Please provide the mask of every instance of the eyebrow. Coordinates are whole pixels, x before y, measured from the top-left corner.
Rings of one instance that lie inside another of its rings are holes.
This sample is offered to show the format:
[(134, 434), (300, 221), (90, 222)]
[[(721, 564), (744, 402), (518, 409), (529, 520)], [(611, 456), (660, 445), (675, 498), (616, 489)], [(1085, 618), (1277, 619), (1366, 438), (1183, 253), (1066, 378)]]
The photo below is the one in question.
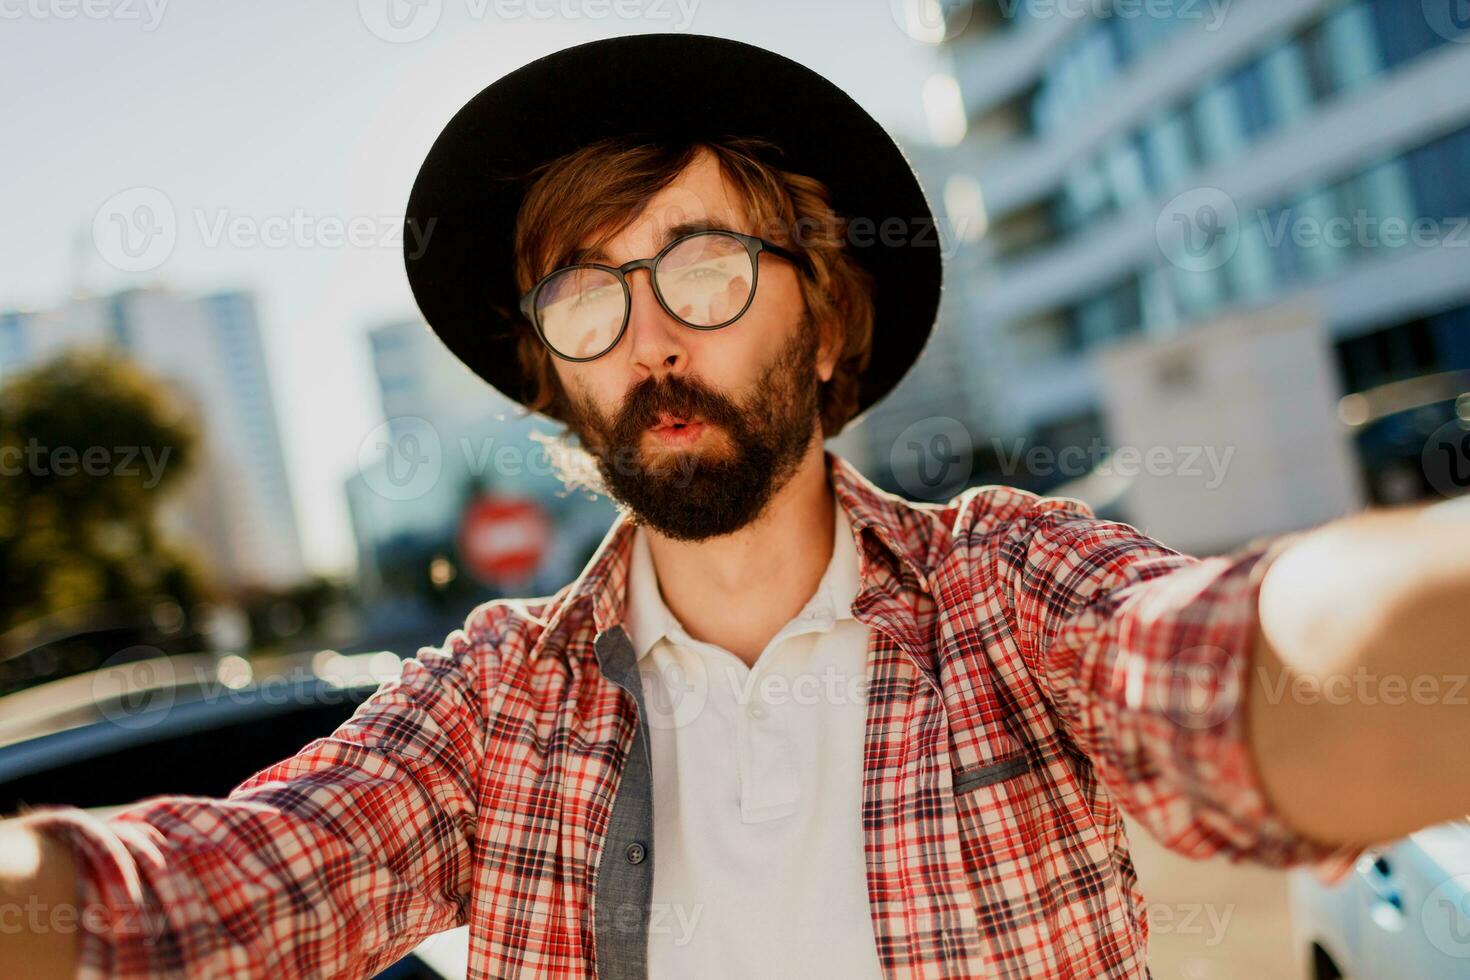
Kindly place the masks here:
[[(704, 218), (681, 222), (666, 229), (658, 246), (659, 251), (673, 240), (690, 234), (709, 231), (721, 231), (736, 232), (723, 221)], [(602, 250), (597, 248), (583, 249), (573, 249), (563, 261), (556, 264), (553, 268), (584, 263), (594, 263), (611, 264)]]

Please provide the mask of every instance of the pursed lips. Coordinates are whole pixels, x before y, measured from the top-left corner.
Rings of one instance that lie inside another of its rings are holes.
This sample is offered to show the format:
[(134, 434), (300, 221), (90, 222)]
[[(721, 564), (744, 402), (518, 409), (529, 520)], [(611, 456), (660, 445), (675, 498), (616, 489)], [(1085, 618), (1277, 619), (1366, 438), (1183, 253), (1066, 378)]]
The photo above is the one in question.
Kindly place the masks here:
[(692, 445), (702, 434), (706, 424), (697, 416), (682, 417), (663, 412), (648, 431), (660, 442), (670, 445)]

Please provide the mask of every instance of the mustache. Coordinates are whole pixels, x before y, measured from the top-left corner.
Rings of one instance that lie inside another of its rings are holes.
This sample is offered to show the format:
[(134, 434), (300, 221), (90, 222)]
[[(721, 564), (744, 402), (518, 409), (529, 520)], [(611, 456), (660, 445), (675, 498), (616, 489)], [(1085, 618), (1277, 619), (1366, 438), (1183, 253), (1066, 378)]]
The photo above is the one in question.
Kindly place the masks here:
[(729, 399), (698, 384), (682, 378), (671, 377), (659, 383), (650, 379), (641, 382), (626, 394), (614, 428), (617, 436), (631, 441), (653, 426), (664, 413), (680, 417), (698, 416), (707, 422), (732, 428), (740, 423), (740, 411)]

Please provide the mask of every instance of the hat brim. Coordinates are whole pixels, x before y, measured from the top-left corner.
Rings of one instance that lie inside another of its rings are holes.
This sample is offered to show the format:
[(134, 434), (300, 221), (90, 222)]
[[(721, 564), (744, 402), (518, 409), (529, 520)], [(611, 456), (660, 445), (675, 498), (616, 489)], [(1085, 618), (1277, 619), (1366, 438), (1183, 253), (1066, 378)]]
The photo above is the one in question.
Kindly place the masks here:
[(645, 134), (651, 138), (694, 140), (729, 135), (760, 136), (782, 147), (782, 168), (818, 179), (830, 188), (834, 210), (849, 219), (848, 246), (858, 262), (875, 276), (874, 332), (870, 364), (860, 380), (859, 414), (892, 390), (920, 354), (934, 327), (943, 282), (939, 229), (911, 164), (883, 127), (836, 85), (796, 61), (756, 46), (719, 37), (669, 33), (608, 38), (566, 48), (527, 64), (490, 84), (457, 112), (431, 147), (412, 188), (405, 216), (404, 255), (410, 287), (425, 321), (457, 357), (504, 395), (524, 405), (532, 393), (516, 357), (519, 315), (514, 270), (514, 226), (532, 169), (594, 141), (613, 136)]

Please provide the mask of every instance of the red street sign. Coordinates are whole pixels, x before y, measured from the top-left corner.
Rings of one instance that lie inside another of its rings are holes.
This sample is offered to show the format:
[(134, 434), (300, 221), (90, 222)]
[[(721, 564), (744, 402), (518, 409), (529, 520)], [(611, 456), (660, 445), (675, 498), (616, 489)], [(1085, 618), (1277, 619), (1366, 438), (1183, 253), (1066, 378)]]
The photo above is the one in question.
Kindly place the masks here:
[(551, 525), (541, 507), (531, 500), (485, 496), (472, 501), (463, 512), (458, 535), (458, 546), (463, 563), (474, 576), (486, 583), (516, 582), (529, 578), (539, 565), (551, 538)]

